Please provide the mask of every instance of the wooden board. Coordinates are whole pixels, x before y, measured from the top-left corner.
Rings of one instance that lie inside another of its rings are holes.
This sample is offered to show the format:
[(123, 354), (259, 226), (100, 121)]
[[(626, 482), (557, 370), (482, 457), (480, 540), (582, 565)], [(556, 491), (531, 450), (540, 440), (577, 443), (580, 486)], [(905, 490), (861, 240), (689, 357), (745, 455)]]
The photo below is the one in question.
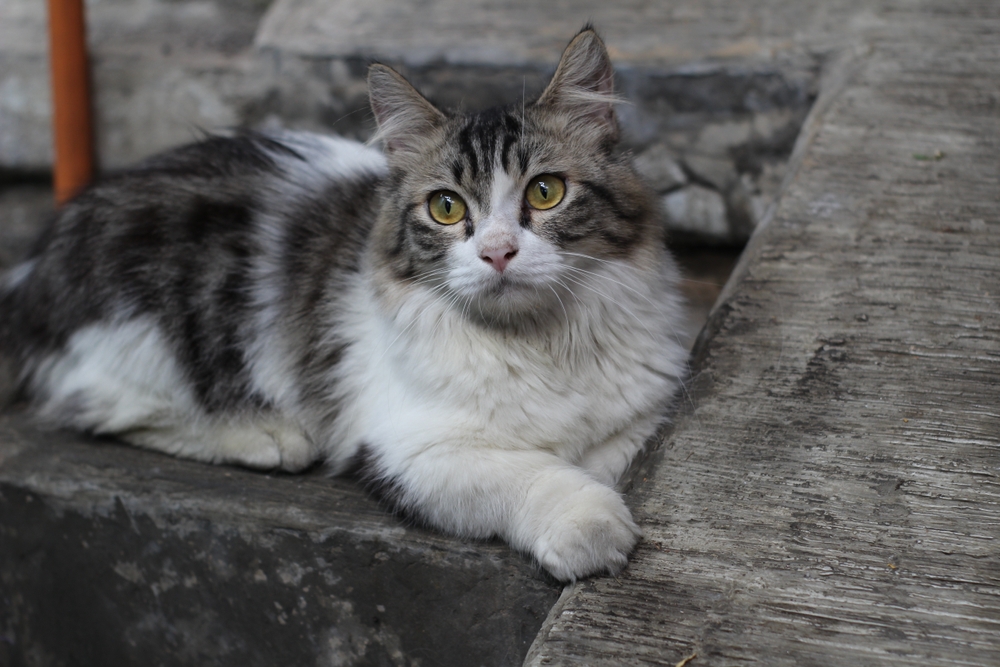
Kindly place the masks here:
[(996, 3), (940, 1), (917, 3), (876, 2), (846, 30), (857, 30), (855, 46), (828, 71), (824, 101), (811, 118), (796, 156), (798, 167), (770, 224), (759, 233), (713, 314), (695, 360), (695, 371), (674, 429), (638, 472), (631, 498), (646, 536), (628, 569), (617, 579), (588, 580), (566, 590), (528, 656), (528, 665), (672, 665), (696, 653), (689, 665), (1000, 665), (1000, 7)]

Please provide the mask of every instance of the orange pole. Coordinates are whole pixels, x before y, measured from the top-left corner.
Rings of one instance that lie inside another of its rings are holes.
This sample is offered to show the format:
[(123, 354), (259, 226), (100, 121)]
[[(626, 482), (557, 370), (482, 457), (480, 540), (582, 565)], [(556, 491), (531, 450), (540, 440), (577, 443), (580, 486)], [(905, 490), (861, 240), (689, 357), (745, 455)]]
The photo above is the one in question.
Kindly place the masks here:
[(93, 146), (88, 64), (83, 0), (48, 0), (53, 109), (53, 127), (55, 162), (54, 167), (54, 186), (57, 205), (66, 202), (91, 180), (93, 173)]

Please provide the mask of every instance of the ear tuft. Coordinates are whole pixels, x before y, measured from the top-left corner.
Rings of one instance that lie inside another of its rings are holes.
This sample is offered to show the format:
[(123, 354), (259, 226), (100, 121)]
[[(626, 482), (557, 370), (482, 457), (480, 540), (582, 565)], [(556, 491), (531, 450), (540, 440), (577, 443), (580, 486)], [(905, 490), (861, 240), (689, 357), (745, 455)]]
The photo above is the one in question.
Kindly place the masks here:
[(445, 121), (445, 115), (424, 98), (415, 88), (393, 69), (381, 64), (374, 64), (369, 67), (368, 76), (369, 98), (371, 107), (379, 128), (369, 143), (382, 142), (387, 154), (414, 152), (421, 138), (426, 136)]
[(617, 140), (618, 128), (613, 105), (621, 100), (614, 95), (614, 73), (606, 47), (589, 23), (566, 47), (553, 78), (536, 104), (550, 106), (568, 113), (572, 124), (599, 130), (604, 138)]

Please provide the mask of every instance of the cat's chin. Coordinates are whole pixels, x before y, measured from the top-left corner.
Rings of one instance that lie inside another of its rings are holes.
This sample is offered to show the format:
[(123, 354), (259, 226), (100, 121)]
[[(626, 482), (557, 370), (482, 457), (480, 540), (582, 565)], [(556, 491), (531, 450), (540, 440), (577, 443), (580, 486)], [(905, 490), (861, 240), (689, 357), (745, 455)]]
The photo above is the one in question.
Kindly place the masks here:
[(469, 308), (464, 309), (477, 318), (487, 323), (504, 325), (515, 324), (524, 324), (546, 318), (547, 313), (559, 310), (559, 301), (556, 294), (548, 286), (503, 278), (484, 286), (468, 299)]

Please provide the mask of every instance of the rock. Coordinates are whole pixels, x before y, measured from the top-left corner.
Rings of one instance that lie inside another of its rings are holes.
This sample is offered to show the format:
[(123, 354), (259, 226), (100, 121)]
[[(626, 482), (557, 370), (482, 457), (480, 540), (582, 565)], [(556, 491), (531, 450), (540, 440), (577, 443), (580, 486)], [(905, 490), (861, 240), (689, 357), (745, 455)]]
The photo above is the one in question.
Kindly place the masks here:
[(763, 210), (757, 211), (755, 198), (759, 195), (755, 182), (749, 174), (741, 174), (739, 178), (727, 192), (724, 197), (728, 213), (727, 217), (731, 233), (734, 238), (745, 240), (749, 238), (763, 214)]
[(728, 157), (721, 155), (688, 154), (683, 157), (683, 163), (696, 178), (712, 186), (720, 192), (727, 192), (738, 179), (738, 174), (733, 161)]
[(767, 149), (770, 153), (781, 152), (790, 152), (804, 120), (804, 109), (783, 108), (760, 113), (755, 115), (752, 121), (752, 133), (749, 140), (759, 148)]
[(760, 171), (754, 177), (754, 184), (757, 193), (771, 200), (776, 199), (780, 192), (787, 170), (787, 164), (784, 160), (772, 159), (761, 163)]
[(681, 166), (668, 147), (661, 143), (657, 143), (634, 159), (634, 165), (639, 174), (648, 181), (657, 192), (664, 193), (672, 191), (686, 184), (688, 180)]
[(710, 155), (727, 156), (734, 148), (744, 145), (750, 140), (753, 127), (752, 117), (736, 121), (710, 122), (702, 128), (694, 145), (693, 152), (704, 155)]
[(787, 166), (785, 162), (772, 159), (761, 163), (756, 174), (742, 173), (736, 183), (727, 194), (726, 198), (731, 226), (739, 234), (743, 233), (748, 237), (766, 215), (769, 208), (778, 198)]
[(669, 230), (680, 232), (685, 236), (690, 235), (715, 243), (727, 243), (733, 239), (727, 217), (726, 205), (722, 195), (711, 189), (696, 185), (689, 186), (666, 195), (663, 200)]

